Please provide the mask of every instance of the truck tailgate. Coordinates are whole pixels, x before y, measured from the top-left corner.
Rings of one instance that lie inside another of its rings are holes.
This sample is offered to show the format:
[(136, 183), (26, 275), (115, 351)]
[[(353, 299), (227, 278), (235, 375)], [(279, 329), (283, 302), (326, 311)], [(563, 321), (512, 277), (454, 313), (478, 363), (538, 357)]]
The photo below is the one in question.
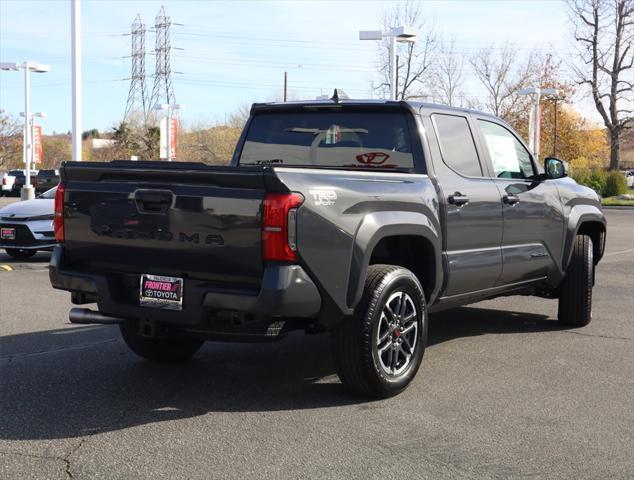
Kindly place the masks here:
[(196, 163), (184, 163), (115, 161), (110, 163), (66, 163), (61, 172), (66, 191), (64, 228), (69, 262), (76, 268), (86, 271), (144, 273), (194, 278), (224, 285), (259, 286), (263, 270), (261, 248), (261, 205), (266, 190), (267, 176), (264, 168), (242, 168), (214, 167)]

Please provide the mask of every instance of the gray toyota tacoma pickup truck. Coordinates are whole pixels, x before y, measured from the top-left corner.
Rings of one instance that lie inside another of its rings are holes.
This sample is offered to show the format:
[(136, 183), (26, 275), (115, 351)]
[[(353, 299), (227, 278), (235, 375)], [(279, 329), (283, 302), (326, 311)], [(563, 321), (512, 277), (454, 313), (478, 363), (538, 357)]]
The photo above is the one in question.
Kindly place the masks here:
[(67, 163), (62, 166), (55, 210), (56, 247), (51, 259), (50, 276), (53, 287), (69, 291), (74, 305), (97, 303), (98, 310), (76, 307), (70, 311), (71, 323), (119, 323), (124, 341), (136, 354), (154, 361), (182, 361), (192, 356), (206, 340), (244, 341), (278, 339), (292, 329), (331, 333), (336, 369), (343, 383), (366, 396), (389, 397), (405, 389), (420, 367), (428, 335), (428, 313), (503, 295), (533, 295), (559, 299), (559, 322), (578, 327), (590, 322), (594, 270), (604, 251), (606, 224), (597, 193), (568, 179), (564, 162), (549, 157), (541, 167), (509, 124), (489, 114), (416, 102), (335, 100), (254, 105), (229, 166), (208, 166), (200, 163), (127, 161)]

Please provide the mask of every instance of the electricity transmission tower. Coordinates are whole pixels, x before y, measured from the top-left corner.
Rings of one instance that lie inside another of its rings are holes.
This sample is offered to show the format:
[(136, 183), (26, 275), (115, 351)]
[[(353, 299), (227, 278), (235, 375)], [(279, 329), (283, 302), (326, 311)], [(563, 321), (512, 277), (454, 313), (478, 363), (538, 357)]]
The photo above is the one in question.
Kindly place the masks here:
[(170, 57), (171, 53), (170, 30), (172, 23), (170, 17), (166, 14), (164, 6), (162, 7), (155, 19), (155, 30), (156, 34), (155, 53), (156, 57), (154, 83), (150, 101), (148, 113), (153, 112), (157, 105), (164, 104), (175, 104), (174, 90), (172, 85)]
[(129, 122), (132, 119), (138, 119), (140, 115), (145, 125), (147, 114), (147, 108), (146, 101), (147, 97), (146, 90), (145, 55), (145, 25), (138, 13), (134, 21), (131, 26), (131, 75), (129, 92), (124, 116), (124, 120)]

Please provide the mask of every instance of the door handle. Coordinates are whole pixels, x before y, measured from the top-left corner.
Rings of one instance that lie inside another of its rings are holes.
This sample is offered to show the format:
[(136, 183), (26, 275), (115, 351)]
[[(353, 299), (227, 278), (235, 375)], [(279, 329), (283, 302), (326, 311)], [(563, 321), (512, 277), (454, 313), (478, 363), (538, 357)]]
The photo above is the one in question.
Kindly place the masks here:
[(505, 203), (509, 205), (512, 206), (520, 202), (520, 198), (516, 195), (512, 194), (508, 194), (503, 197), (504, 204)]
[(455, 192), (454, 194), (449, 196), (448, 198), (448, 202), (455, 205), (459, 207), (465, 205), (469, 203), (469, 197), (459, 192)]

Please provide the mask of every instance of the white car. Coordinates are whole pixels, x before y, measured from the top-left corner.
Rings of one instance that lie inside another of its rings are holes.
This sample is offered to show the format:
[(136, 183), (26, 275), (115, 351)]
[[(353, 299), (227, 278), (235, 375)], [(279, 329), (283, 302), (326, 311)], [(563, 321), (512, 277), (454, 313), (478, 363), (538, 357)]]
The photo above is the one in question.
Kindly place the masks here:
[(626, 172), (627, 184), (628, 188), (630, 188), (634, 187), (634, 170), (630, 170)]
[(0, 248), (4, 248), (9, 256), (16, 258), (30, 258), (39, 250), (51, 250), (56, 244), (53, 225), (54, 211), (54, 198), (57, 187), (45, 192), (32, 200), (16, 202), (0, 209)]
[[(21, 169), (23, 170), (15, 169), (17, 170), (12, 170), (3, 174), (1, 181), (1, 188), (0, 192), (3, 195), (20, 194), (16, 184), (16, 177), (24, 177), (27, 170)], [(31, 170), (31, 175), (34, 179), (38, 172), (37, 170)], [(25, 182), (18, 182), (23, 184)]]

